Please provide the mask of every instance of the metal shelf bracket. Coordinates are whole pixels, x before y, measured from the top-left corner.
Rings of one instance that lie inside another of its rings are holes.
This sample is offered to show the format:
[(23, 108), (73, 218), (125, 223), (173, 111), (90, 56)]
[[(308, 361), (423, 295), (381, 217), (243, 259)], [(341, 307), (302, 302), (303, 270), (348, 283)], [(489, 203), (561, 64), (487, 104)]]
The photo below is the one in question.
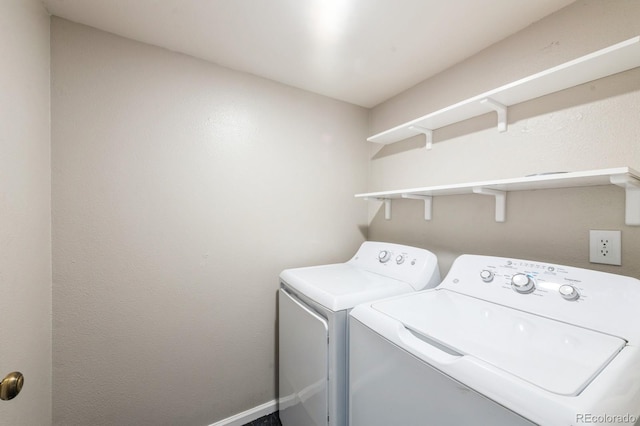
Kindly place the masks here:
[(414, 125), (409, 127), (410, 130), (416, 131), (425, 135), (426, 141), (426, 146), (425, 146), (427, 150), (431, 150), (432, 149), (433, 137), (433, 130)]
[(495, 190), (481, 187), (473, 187), (473, 193), (477, 194), (495, 196), (495, 222), (505, 222), (506, 214), (506, 192), (504, 191)]
[(431, 214), (433, 210), (433, 204), (432, 202), (433, 198), (431, 195), (411, 194), (402, 194), (402, 198), (405, 198), (413, 200), (424, 200), (424, 220), (431, 220)]
[(432, 196), (416, 194), (404, 193), (406, 194), (402, 194), (402, 198), (409, 199), (415, 199), (424, 201), (424, 220), (429, 222), (432, 218)]
[(383, 202), (385, 207), (385, 220), (390, 220), (391, 218), (391, 198), (370, 197), (366, 197), (363, 199), (368, 200), (373, 200), (381, 202)]
[(485, 98), (480, 101), (480, 103), (487, 106), (491, 109), (497, 111), (498, 121), (498, 132), (505, 132), (507, 129), (507, 107), (504, 105), (490, 98)]
[(628, 175), (613, 175), (609, 177), (611, 183), (625, 189), (625, 224), (631, 226), (636, 226), (640, 225), (640, 180), (637, 179)]

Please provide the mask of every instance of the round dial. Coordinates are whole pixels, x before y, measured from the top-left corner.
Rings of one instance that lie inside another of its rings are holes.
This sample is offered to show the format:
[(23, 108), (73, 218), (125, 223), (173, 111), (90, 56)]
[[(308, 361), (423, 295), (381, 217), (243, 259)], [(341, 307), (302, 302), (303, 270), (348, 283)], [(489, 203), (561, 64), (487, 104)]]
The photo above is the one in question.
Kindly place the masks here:
[(405, 256), (403, 255), (398, 255), (395, 260), (398, 265), (401, 265), (405, 260)]
[(385, 263), (390, 259), (391, 255), (391, 253), (387, 250), (381, 250), (378, 255), (378, 258), (381, 263)]
[(492, 271), (488, 270), (482, 270), (480, 273), (480, 278), (485, 282), (490, 282), (492, 281), (494, 277), (494, 273)]
[(529, 293), (535, 290), (535, 284), (531, 278), (525, 274), (520, 273), (512, 275), (511, 284), (513, 289), (520, 293)]
[(576, 288), (574, 286), (570, 285), (561, 285), (559, 288), (559, 292), (562, 297), (567, 300), (573, 301), (579, 299), (580, 295)]

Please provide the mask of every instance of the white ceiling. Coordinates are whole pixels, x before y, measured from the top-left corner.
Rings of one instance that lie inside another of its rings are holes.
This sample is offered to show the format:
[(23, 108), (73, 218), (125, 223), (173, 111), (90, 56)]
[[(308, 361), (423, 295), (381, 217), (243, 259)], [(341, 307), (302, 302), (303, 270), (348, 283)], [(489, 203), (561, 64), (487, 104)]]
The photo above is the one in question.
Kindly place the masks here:
[(42, 0), (51, 14), (126, 37), (187, 54), (233, 69), (246, 72), (365, 107), (374, 106), (569, 4), (575, 0)]

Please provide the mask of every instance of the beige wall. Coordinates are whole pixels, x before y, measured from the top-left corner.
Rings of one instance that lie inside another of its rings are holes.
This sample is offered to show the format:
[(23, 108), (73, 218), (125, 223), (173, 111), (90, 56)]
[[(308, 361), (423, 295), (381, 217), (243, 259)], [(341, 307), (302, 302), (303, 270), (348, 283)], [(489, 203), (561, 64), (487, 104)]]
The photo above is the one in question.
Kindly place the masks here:
[[(435, 131), (433, 150), (424, 151), (424, 136), (386, 146), (372, 146), (369, 191), (376, 191), (517, 177), (535, 173), (558, 171), (574, 171), (626, 166), (640, 170), (640, 69), (636, 69), (540, 98), (509, 108), (509, 127), (506, 133), (497, 133), (495, 113), (476, 118)], [(386, 222), (377, 202), (370, 202), (370, 239), (388, 240), (431, 248), (439, 255), (443, 272), (447, 271), (453, 259), (462, 252), (509, 256), (573, 265), (640, 277), (640, 228), (624, 225), (624, 191), (616, 187), (599, 187), (590, 189), (567, 189), (509, 193), (507, 199), (507, 223), (493, 222), (493, 198), (477, 195), (438, 197), (433, 200), (433, 221), (423, 221), (423, 203), (413, 200), (400, 200), (393, 203), (393, 219)], [(577, 2), (371, 110), (370, 135), (518, 79), (565, 62), (640, 34), (640, 2), (632, 0), (599, 0)], [(623, 267), (595, 265), (588, 262), (588, 229), (622, 229)]]
[[(506, 224), (494, 223), (492, 198), (472, 195), (435, 198), (432, 222), (424, 222), (421, 201), (394, 201), (392, 221), (387, 221), (372, 201), (368, 225), (365, 202), (353, 199), (353, 193), (421, 186), (513, 177), (539, 172), (629, 166), (640, 169), (640, 69), (633, 70), (510, 108), (509, 131), (497, 134), (493, 114), (435, 131), (434, 150), (424, 151), (421, 137), (384, 147), (366, 145), (365, 137), (490, 89), (640, 34), (640, 2), (633, 0), (579, 1), (370, 111), (368, 132), (365, 110), (55, 18), (52, 22), (52, 132), (54, 272), (54, 423), (60, 425), (173, 424), (202, 426), (274, 399), (276, 378), (275, 295), (279, 270), (288, 267), (345, 260), (368, 234), (369, 238), (426, 247), (438, 253), (443, 273), (461, 252), (503, 255), (582, 266), (640, 277), (640, 228), (624, 226), (624, 196), (617, 186), (509, 193)], [(588, 264), (588, 229), (622, 229), (623, 267), (611, 267)], [(18, 173), (48, 173), (46, 146), (27, 169)], [(10, 228), (17, 222), (6, 220), (4, 233), (26, 232)], [(28, 210), (40, 220), (41, 209)], [(47, 230), (37, 221), (37, 235)], [(25, 244), (22, 234), (12, 238)]]
[(352, 197), (366, 186), (366, 110), (59, 19), (52, 18), (52, 127), (54, 274), (54, 423), (60, 425), (206, 425), (276, 398), (276, 293), (279, 273), (283, 268), (346, 260), (365, 238), (366, 206)]
[(25, 375), (25, 384), (21, 393), (12, 401), (0, 401), (0, 426), (46, 425), (51, 423), (51, 273), (50, 178), (49, 17), (39, 0), (3, 0), (0, 6), (0, 52), (2, 64), (0, 71), (0, 242), (0, 291), (2, 324), (0, 328), (0, 380), (9, 372), (17, 370)]

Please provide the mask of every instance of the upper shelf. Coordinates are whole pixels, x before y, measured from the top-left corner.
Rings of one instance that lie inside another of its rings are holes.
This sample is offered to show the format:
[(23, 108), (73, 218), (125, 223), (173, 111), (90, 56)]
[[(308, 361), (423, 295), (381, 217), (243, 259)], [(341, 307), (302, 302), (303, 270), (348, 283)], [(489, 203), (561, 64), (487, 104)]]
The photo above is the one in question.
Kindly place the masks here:
[(626, 213), (625, 220), (627, 225), (640, 225), (640, 173), (628, 167), (615, 168), (577, 172), (544, 174), (517, 178), (416, 188), (390, 191), (356, 194), (356, 198), (375, 199), (386, 202), (385, 218), (390, 219), (390, 199), (405, 198), (421, 199), (425, 200), (425, 219), (429, 220), (431, 216), (431, 197), (440, 195), (475, 194), (491, 195), (496, 197), (496, 221), (501, 222), (505, 221), (506, 192), (513, 191), (607, 185), (613, 184), (622, 187), (626, 190)]
[(427, 143), (430, 147), (432, 130), (484, 114), (493, 110), (498, 111), (499, 131), (506, 131), (506, 107), (621, 72), (640, 66), (640, 35), (630, 39), (511, 83), (462, 101), (372, 136), (367, 141), (383, 144), (391, 144), (419, 134), (427, 134)]

